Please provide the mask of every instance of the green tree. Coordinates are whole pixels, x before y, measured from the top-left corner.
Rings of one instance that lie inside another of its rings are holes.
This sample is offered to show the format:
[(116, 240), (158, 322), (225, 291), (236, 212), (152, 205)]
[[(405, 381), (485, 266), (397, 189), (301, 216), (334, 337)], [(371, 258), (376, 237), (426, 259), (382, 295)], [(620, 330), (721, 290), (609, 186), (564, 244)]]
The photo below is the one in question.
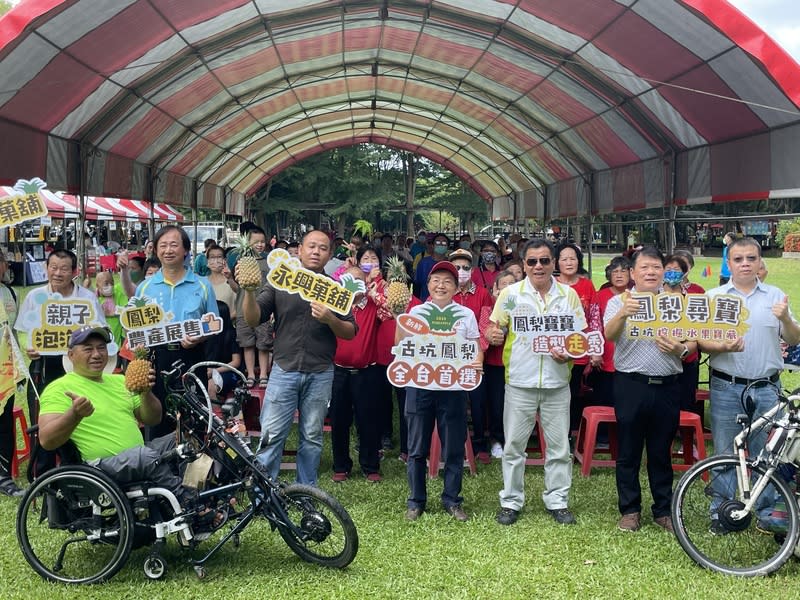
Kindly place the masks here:
[(4, 15), (8, 12), (13, 8), (13, 4), (8, 0), (0, 0), (0, 16)]

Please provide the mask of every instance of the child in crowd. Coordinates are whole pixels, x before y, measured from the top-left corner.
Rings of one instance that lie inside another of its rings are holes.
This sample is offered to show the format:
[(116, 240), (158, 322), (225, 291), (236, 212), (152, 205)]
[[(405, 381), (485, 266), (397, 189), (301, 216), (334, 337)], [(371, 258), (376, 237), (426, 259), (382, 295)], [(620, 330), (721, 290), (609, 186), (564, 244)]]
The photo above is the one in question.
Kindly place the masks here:
[(112, 332), (114, 339), (118, 345), (122, 344), (124, 333), (117, 311), (119, 307), (123, 307), (127, 304), (128, 298), (120, 283), (115, 281), (112, 272), (108, 271), (102, 271), (96, 274), (95, 283), (95, 292), (107, 323)]
[(223, 329), (213, 344), (206, 344), (207, 351), (207, 360), (225, 363), (228, 367), (209, 368), (207, 373), (208, 379), (208, 393), (212, 401), (222, 401), (228, 393), (232, 391), (239, 382), (239, 378), (229, 367), (239, 369), (241, 362), (241, 351), (236, 341), (236, 333), (233, 327), (229, 307), (225, 302), (218, 300), (217, 303), (220, 317), (223, 322)]
[[(487, 408), (486, 408), (489, 418), (489, 433), (493, 441), (490, 452), (493, 458), (502, 458), (505, 441), (503, 422), (505, 387), (505, 367), (503, 363), (503, 345), (490, 346), (482, 335), (481, 345), (485, 352), (484, 373), (484, 378), (486, 390)], [(504, 288), (516, 282), (515, 275), (507, 269), (498, 273), (491, 290), (494, 302)], [(488, 325), (491, 309), (482, 310), (479, 325), (480, 331), (485, 331)]]

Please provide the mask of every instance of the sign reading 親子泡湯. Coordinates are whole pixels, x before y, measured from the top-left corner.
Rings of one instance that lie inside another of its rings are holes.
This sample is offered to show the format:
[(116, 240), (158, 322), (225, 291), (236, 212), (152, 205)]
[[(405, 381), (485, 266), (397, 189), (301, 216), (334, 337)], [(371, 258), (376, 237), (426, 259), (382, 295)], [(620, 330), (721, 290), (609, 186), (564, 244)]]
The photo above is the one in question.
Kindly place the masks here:
[(30, 329), (30, 346), (41, 355), (55, 355), (67, 353), (69, 337), (73, 331), (86, 325), (96, 322), (97, 316), (92, 302), (84, 299), (52, 299), (41, 305), (41, 317), (39, 325)]
[(668, 336), (676, 339), (695, 341), (714, 341), (733, 340), (744, 335), (749, 327), (746, 323), (749, 313), (741, 297), (730, 295), (719, 295), (711, 298), (703, 294), (641, 293), (633, 293), (629, 295), (639, 303), (639, 310), (627, 319), (625, 333), (628, 338), (650, 340), (659, 336)]

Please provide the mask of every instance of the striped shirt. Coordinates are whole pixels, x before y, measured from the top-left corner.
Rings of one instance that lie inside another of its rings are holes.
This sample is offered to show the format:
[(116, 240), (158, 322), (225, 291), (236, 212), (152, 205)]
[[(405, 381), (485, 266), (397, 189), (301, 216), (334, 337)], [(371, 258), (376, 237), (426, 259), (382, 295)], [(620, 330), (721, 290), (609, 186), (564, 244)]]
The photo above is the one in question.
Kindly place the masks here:
[[(673, 354), (660, 351), (655, 341), (640, 339), (629, 339), (624, 330), (615, 343), (614, 364), (616, 371), (628, 373), (637, 373), (649, 376), (667, 376), (682, 373), (682, 363), (680, 358)], [(611, 298), (608, 302), (604, 316), (604, 326), (621, 310), (623, 304), (622, 299), (623, 295), (618, 295)], [(634, 287), (630, 292), (636, 292)]]

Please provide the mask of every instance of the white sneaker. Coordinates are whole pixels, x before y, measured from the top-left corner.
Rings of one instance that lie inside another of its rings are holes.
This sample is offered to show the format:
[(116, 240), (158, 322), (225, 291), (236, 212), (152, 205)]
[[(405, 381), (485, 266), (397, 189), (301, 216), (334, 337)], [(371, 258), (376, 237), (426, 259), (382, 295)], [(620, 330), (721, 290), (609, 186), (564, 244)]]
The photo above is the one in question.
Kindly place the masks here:
[(491, 453), (492, 457), (497, 458), (499, 458), (498, 459), (503, 457), (503, 447), (497, 442), (496, 442), (492, 445), (491, 449)]

